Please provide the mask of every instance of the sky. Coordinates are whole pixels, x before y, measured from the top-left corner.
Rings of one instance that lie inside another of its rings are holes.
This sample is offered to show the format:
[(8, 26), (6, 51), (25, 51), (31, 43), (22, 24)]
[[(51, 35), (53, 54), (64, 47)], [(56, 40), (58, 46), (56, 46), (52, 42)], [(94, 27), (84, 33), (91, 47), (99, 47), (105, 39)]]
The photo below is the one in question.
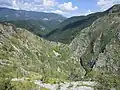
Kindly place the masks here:
[(76, 16), (85, 15), (96, 12), (103, 11), (109, 8), (113, 5), (116, 4), (120, 4), (120, 0), (0, 0), (0, 7), (4, 7), (20, 10), (35, 11), (42, 12), (55, 13), (60, 14), (67, 17)]

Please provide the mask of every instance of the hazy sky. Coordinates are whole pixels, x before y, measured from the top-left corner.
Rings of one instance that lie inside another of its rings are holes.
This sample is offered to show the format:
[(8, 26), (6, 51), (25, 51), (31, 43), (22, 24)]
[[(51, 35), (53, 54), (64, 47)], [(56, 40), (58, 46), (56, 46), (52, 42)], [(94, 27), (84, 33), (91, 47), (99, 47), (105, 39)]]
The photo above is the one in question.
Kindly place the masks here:
[(89, 14), (93, 12), (106, 10), (107, 9), (113, 5), (115, 4), (119, 4), (120, 2), (120, 0), (0, 0), (0, 7), (5, 7), (21, 10), (35, 11), (46, 12), (50, 12), (57, 13), (63, 15), (67, 17), (79, 15), (85, 15)]

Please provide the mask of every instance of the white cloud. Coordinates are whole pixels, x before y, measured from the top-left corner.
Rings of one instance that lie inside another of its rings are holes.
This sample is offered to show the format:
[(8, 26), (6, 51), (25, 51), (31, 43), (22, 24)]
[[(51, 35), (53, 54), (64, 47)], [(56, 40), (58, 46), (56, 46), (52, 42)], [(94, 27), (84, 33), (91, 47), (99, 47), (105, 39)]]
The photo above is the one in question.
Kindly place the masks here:
[(63, 16), (68, 16), (68, 17), (72, 15), (74, 13), (72, 12), (78, 9), (78, 7), (73, 5), (72, 2), (68, 2), (64, 3), (60, 4), (62, 3), (57, 2), (57, 0), (0, 0), (0, 7), (6, 7), (15, 9), (20, 10), (34, 11), (45, 12), (50, 12), (65, 15)]
[(92, 10), (90, 10), (86, 11), (83, 15), (88, 15), (94, 12), (90, 11)]
[(109, 8), (115, 4), (119, 4), (120, 2), (120, 0), (98, 0), (97, 4), (100, 6), (101, 10), (105, 10)]
[(84, 16), (94, 13), (93, 11), (89, 10), (86, 11), (81, 13), (75, 14), (78, 16)]
[(72, 3), (73, 2), (67, 2), (69, 3), (60, 4), (58, 7), (63, 11), (67, 11), (68, 12), (77, 10), (79, 8), (77, 6), (73, 6)]
[(58, 3), (54, 0), (32, 0), (30, 3), (30, 0), (12, 0), (12, 8), (17, 9), (23, 10), (34, 11), (39, 11), (43, 12), (44, 11), (48, 11), (52, 9), (52, 7), (53, 7)]
[(89, 10), (87, 10), (87, 11), (79, 13), (76, 13), (76, 16), (84, 16), (94, 13), (93, 11)]
[(13, 0), (12, 4), (12, 8), (17, 9), (19, 9), (19, 7), (16, 1), (17, 0)]
[(53, 10), (55, 11), (51, 11), (51, 12), (59, 14), (63, 14), (67, 13), (60, 10)]
[(0, 0), (0, 5), (6, 5), (11, 6), (12, 5), (12, 1), (10, 0)]
[(12, 5), (12, 0), (0, 0), (0, 7), (5, 7), (10, 8)]
[(57, 2), (54, 0), (43, 0), (43, 5), (47, 7), (55, 6)]

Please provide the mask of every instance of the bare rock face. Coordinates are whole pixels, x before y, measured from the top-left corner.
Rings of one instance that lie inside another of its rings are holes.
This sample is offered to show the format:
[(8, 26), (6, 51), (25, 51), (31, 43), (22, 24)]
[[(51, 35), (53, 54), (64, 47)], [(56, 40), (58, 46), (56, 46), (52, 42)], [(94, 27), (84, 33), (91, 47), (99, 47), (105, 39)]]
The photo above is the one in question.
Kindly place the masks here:
[[(118, 57), (120, 52), (116, 53), (114, 52), (115, 50), (118, 51), (119, 49), (119, 43), (120, 45), (119, 39), (120, 25), (119, 16), (115, 15), (107, 15), (109, 16), (105, 16), (97, 20), (89, 27), (81, 31), (78, 36), (74, 39), (70, 45), (72, 48), (75, 56), (79, 59), (81, 64), (87, 72), (91, 71), (93, 67), (97, 67), (95, 68), (102, 67), (106, 66), (106, 65), (109, 67), (119, 68), (119, 64), (120, 64)], [(113, 60), (114, 55), (118, 56)], [(113, 72), (115, 70), (114, 68)], [(116, 61), (116, 66), (115, 64)], [(111, 66), (108, 65), (113, 65)], [(113, 63), (114, 61), (114, 65)], [(112, 69), (111, 70), (112, 72)]]
[(15, 27), (15, 26), (11, 24), (7, 24), (7, 22), (5, 26), (5, 24), (3, 25), (4, 24), (0, 24), (0, 35), (2, 39), (2, 36), (9, 37), (9, 36), (14, 34), (15, 32), (16, 34)]
[[(73, 52), (75, 57), (77, 57), (82, 66), (86, 72), (85, 77), (88, 77), (93, 79), (99, 82), (101, 86), (98, 87), (103, 87), (97, 90), (104, 90), (108, 89), (111, 90), (111, 87), (117, 89), (115, 90), (119, 90), (119, 85), (120, 80), (119, 76), (120, 72), (120, 41), (119, 37), (120, 29), (120, 17), (117, 12), (116, 14), (110, 13), (109, 14), (102, 17), (96, 20), (93, 24), (86, 28), (82, 30), (70, 44), (70, 46)], [(113, 82), (114, 84), (114, 85), (112, 84)], [(115, 80), (115, 84), (114, 82)]]

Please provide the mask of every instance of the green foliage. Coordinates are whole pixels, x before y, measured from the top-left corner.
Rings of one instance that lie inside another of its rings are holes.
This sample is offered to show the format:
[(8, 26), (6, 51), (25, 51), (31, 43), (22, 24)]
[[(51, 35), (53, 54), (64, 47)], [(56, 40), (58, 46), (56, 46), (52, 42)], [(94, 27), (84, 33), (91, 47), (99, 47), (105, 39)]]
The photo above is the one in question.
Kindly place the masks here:
[(41, 86), (40, 90), (49, 90), (49, 89), (42, 87)]
[(119, 75), (113, 74), (105, 74), (101, 73), (97, 76), (96, 80), (98, 83), (96, 89), (99, 90), (110, 90), (112, 88), (116, 88), (114, 89), (119, 90), (120, 86), (120, 79)]
[(51, 31), (50, 27), (45, 23), (39, 20), (19, 20), (15, 21), (6, 21), (13, 24), (17, 26), (15, 27), (24, 28), (35, 34), (39, 36), (43, 36), (47, 34)]
[(0, 90), (14, 90), (15, 89), (14, 85), (11, 84), (11, 79), (10, 78), (6, 79), (8, 78), (2, 78), (4, 77), (0, 78)]
[(9, 72), (11, 71), (11, 67), (6, 66), (5, 68), (1, 67), (0, 68), (0, 90), (13, 90), (14, 88), (14, 87), (11, 83), (12, 76)]
[(45, 77), (47, 78), (42, 78), (42, 80), (44, 83), (55, 84), (60, 82), (61, 81), (55, 78), (49, 78)]
[(38, 89), (40, 88), (32, 82), (28, 81), (23, 81), (21, 82), (15, 81), (11, 83), (13, 84), (11, 85), (13, 85), (15, 89), (11, 89), (14, 90), (40, 90), (42, 89)]
[[(6, 38), (4, 36), (2, 40), (4, 43), (1, 44), (1, 47), (5, 47), (0, 49), (3, 52), (0, 52), (0, 59), (2, 59), (5, 63), (5, 64), (10, 66), (12, 67), (11, 71), (8, 71), (14, 78), (19, 77), (17, 78), (24, 77), (29, 77), (31, 81), (32, 80), (35, 79), (39, 79), (43, 78), (43, 82), (44, 81), (48, 83), (55, 83), (60, 82), (66, 80), (76, 80), (80, 79), (79, 77), (83, 75), (81, 69), (79, 62), (74, 58), (71, 50), (69, 46), (59, 43), (51, 42), (43, 39), (23, 29), (16, 29), (16, 28), (10, 32), (15, 32), (12, 34), (10, 34), (9, 30), (5, 32), (4, 31), (5, 35), (9, 34), (7, 40), (3, 40)], [(6, 29), (9, 29), (9, 25), (7, 26), (6, 24)], [(11, 63), (6, 63), (5, 61), (9, 61)], [(8, 56), (3, 56), (3, 54), (7, 55)], [(4, 69), (4, 67), (6, 66), (2, 65)], [(69, 77), (73, 76), (72, 77), (72, 78)], [(13, 31), (15, 30), (16, 32)], [(75, 70), (75, 74), (74, 72)]]

